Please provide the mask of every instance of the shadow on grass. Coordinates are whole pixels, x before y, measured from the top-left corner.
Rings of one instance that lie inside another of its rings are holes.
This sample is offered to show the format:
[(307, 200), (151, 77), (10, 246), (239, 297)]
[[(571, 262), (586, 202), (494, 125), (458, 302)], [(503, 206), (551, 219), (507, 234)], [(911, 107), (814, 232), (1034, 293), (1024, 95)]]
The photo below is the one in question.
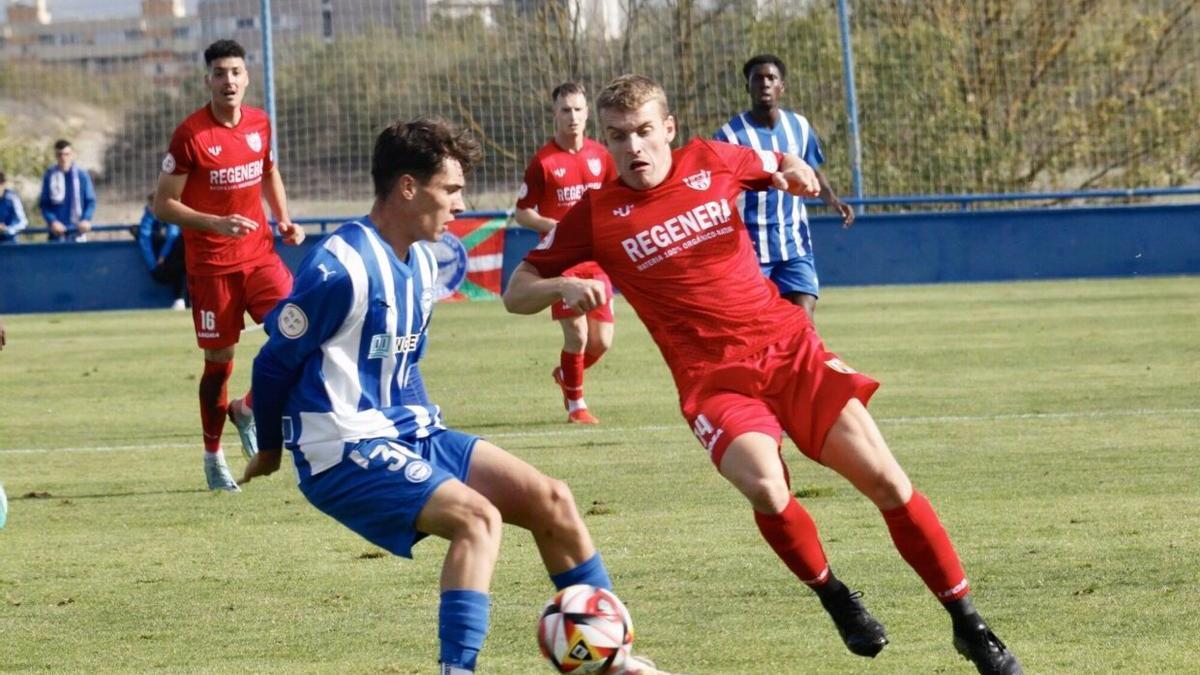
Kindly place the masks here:
[(210, 491), (204, 488), (193, 488), (191, 489), (157, 490), (143, 491), (133, 491), (87, 494), (75, 494), (40, 492), (30, 492), (15, 498), (12, 500), (74, 500), (153, 496), (205, 493)]

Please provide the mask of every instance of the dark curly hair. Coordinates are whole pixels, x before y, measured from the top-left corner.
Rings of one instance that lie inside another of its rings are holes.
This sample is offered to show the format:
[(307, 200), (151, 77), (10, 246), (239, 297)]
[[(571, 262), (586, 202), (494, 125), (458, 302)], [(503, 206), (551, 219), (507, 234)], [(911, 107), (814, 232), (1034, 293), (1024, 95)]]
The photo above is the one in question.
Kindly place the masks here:
[(483, 154), (479, 143), (471, 133), (446, 120), (435, 117), (422, 117), (409, 121), (396, 121), (379, 134), (374, 146), (371, 167), (375, 196), (380, 199), (386, 198), (401, 175), (409, 174), (425, 185), (441, 168), (447, 157), (458, 160), (465, 174), (482, 160)]
[(749, 81), (751, 71), (757, 66), (767, 64), (773, 65), (778, 69), (781, 79), (786, 79), (786, 65), (777, 55), (766, 53), (754, 56), (745, 63), (742, 70), (745, 79)]

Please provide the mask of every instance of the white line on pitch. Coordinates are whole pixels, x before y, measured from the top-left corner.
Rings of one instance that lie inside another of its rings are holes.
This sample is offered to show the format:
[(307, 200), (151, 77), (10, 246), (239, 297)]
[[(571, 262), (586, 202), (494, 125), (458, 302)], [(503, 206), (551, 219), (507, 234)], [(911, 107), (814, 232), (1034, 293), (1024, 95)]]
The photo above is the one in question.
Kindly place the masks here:
[[(1027, 420), (1094, 419), (1145, 416), (1193, 415), (1200, 414), (1200, 408), (1175, 408), (1171, 409), (1147, 409), (995, 414), (991, 415), (927, 416), (882, 417), (875, 420), (882, 426), (896, 425)], [(663, 425), (644, 425), (629, 427), (603, 427), (585, 428), (573, 427), (568, 429), (506, 432), (480, 435), (488, 439), (553, 437), (675, 430), (686, 432), (686, 426), (681, 419), (678, 423)], [(0, 454), (27, 454), (61, 452), (100, 452), (141, 451), (157, 449), (195, 448), (199, 444), (193, 443), (170, 442), (135, 445), (58, 448), (26, 448), (0, 449)]]

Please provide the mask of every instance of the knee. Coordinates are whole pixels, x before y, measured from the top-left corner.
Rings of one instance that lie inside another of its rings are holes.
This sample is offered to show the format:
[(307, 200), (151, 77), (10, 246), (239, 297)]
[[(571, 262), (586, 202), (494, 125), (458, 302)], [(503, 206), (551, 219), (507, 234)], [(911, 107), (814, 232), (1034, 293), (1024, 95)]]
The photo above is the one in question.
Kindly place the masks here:
[(885, 511), (897, 508), (904, 505), (911, 498), (913, 487), (904, 472), (880, 472), (872, 476), (860, 487), (860, 491), (878, 508)]
[(612, 342), (612, 336), (601, 331), (597, 331), (588, 335), (586, 352), (597, 358), (601, 356), (610, 349)]
[(540, 492), (542, 496), (540, 502), (548, 522), (554, 522), (560, 525), (573, 525), (579, 518), (573, 494), (567, 484), (563, 481), (546, 477)]
[(786, 508), (791, 496), (787, 483), (781, 477), (762, 477), (738, 486), (740, 490), (751, 504), (753, 509), (761, 513), (779, 513)]
[(502, 518), (500, 512), (493, 504), (480, 496), (471, 500), (459, 511), (457, 521), (454, 525), (454, 539), (471, 541), (489, 548), (498, 549), (500, 543), (502, 528)]

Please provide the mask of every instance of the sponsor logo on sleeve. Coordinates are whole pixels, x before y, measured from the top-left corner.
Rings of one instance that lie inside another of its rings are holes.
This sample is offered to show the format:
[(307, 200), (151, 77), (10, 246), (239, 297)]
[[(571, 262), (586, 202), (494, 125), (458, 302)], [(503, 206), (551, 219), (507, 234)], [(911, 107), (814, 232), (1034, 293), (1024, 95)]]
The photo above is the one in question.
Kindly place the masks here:
[(278, 317), (277, 324), (281, 334), (290, 339), (297, 339), (304, 335), (308, 328), (309, 321), (307, 316), (301, 308), (293, 303), (288, 303), (282, 309)]
[(169, 174), (173, 173), (177, 166), (176, 161), (172, 154), (168, 151), (163, 158), (161, 166), (162, 172)]
[(855, 374), (858, 372), (846, 364), (839, 358), (834, 357), (829, 359), (824, 364), (831, 369), (837, 372), (849, 375)]
[(523, 181), (517, 193), (518, 200), (523, 199), (528, 195), (529, 190), (528, 185)]

